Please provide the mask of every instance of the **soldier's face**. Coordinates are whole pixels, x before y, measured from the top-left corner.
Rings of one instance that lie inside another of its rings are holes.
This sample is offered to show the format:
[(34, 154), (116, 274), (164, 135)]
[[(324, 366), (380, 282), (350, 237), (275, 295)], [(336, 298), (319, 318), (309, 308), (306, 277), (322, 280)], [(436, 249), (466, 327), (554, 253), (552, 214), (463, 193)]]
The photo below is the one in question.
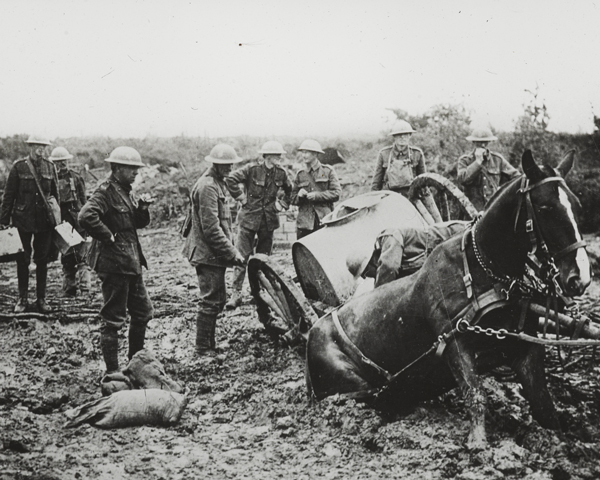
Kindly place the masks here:
[(215, 167), (217, 172), (221, 177), (225, 177), (229, 175), (231, 173), (233, 166), (232, 164), (215, 164)]
[(485, 149), (489, 143), (488, 141), (477, 141), (473, 142), (476, 148), (483, 148)]
[(139, 168), (140, 167), (134, 166), (124, 165), (120, 165), (115, 172), (115, 176), (120, 183), (131, 185), (135, 181)]
[(54, 163), (56, 167), (59, 172), (63, 172), (63, 171), (67, 170), (67, 161), (65, 160), (61, 161), (55, 161)]
[(394, 142), (395, 145), (400, 146), (408, 146), (411, 135), (410, 133), (405, 133), (403, 134), (398, 134), (393, 136)]
[(305, 150), (301, 150), (299, 153), (300, 157), (303, 162), (307, 164), (311, 164), (316, 157), (316, 155), (314, 152)]
[(270, 167), (274, 165), (279, 165), (281, 161), (281, 155), (271, 154), (264, 154), (263, 157), (265, 161), (265, 166)]
[(30, 152), (32, 157), (36, 159), (48, 158), (48, 148), (46, 145), (38, 144), (32, 144), (30, 148)]

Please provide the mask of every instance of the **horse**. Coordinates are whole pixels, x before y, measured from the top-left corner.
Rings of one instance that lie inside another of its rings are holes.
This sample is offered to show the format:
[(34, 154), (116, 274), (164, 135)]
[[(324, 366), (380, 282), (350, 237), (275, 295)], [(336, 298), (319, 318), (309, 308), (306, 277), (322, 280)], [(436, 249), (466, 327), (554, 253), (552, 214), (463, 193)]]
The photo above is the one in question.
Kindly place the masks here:
[(523, 175), (502, 186), (490, 200), (482, 213), (465, 232), (449, 239), (434, 249), (420, 270), (355, 298), (319, 319), (309, 331), (306, 350), (306, 379), (309, 396), (316, 401), (335, 394), (382, 404), (405, 405), (436, 397), (458, 386), (464, 394), (470, 418), (467, 448), (478, 451), (486, 446), (485, 419), (486, 397), (478, 375), (504, 364), (512, 368), (530, 404), (533, 416), (543, 428), (559, 429), (558, 415), (547, 387), (544, 368), (544, 345), (523, 340), (505, 332), (521, 332), (531, 339), (537, 339), (539, 317), (523, 306), (532, 298), (542, 301), (553, 297), (560, 308), (570, 297), (582, 295), (591, 281), (590, 264), (576, 219), (582, 208), (563, 180), (573, 165), (574, 151), (568, 152), (556, 169), (537, 165), (530, 150), (525, 150), (521, 160)]

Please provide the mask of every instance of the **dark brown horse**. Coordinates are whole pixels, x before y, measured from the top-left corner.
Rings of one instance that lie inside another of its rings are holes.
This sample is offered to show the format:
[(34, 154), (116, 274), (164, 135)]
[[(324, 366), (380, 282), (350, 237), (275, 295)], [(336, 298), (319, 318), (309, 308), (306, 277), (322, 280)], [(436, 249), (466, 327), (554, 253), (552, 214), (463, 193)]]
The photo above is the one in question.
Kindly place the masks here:
[[(554, 405), (546, 386), (543, 345), (497, 335), (489, 336), (472, 331), (474, 326), (493, 330), (521, 331), (535, 337), (539, 318), (523, 308), (523, 298), (527, 296), (543, 300), (552, 293), (574, 296), (581, 295), (590, 283), (590, 265), (576, 222), (579, 204), (562, 179), (573, 165), (573, 152), (567, 155), (556, 170), (536, 165), (529, 150), (522, 157), (523, 176), (504, 186), (490, 201), (483, 214), (466, 235), (452, 238), (435, 249), (418, 272), (385, 285), (350, 301), (337, 310), (321, 318), (308, 333), (306, 375), (310, 395), (317, 399), (336, 394), (372, 398), (375, 391), (377, 400), (404, 404), (434, 397), (457, 386), (461, 387), (468, 401), (471, 420), (471, 427), (467, 443), (470, 448), (482, 448), (486, 442), (484, 423), (486, 400), (478, 375), (502, 364), (510, 366), (516, 374), (530, 403), (534, 417), (543, 427), (557, 429), (559, 425)], [(434, 352), (440, 338), (444, 347)], [(496, 298), (487, 308), (486, 298)], [(464, 318), (462, 328), (456, 329), (458, 321)]]

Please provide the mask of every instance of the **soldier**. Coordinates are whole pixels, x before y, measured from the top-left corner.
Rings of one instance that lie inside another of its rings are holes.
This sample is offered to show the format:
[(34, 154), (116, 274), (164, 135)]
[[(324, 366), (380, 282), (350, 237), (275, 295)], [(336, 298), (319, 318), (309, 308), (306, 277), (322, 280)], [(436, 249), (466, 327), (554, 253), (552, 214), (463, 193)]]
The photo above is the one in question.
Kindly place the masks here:
[(409, 144), (410, 137), (415, 131), (408, 122), (398, 119), (389, 135), (393, 137), (393, 144), (380, 150), (372, 180), (371, 190), (376, 191), (384, 189), (397, 192), (407, 196), (411, 184), (414, 178), (426, 171), (424, 157), (422, 150)]
[(130, 316), (128, 359), (144, 347), (146, 328), (153, 315), (153, 308), (142, 277), (142, 267), (148, 267), (142, 251), (136, 229), (146, 227), (150, 221), (148, 207), (153, 202), (148, 194), (141, 195), (137, 200), (130, 192), (139, 168), (143, 167), (140, 154), (131, 147), (122, 146), (114, 149), (106, 160), (111, 166), (111, 176), (99, 186), (81, 210), (78, 217), (81, 227), (85, 229), (93, 239), (88, 256), (89, 265), (97, 272), (102, 284), (102, 292), (104, 303), (99, 313), (102, 320), (101, 333), (101, 346), (107, 374), (119, 371), (118, 348), (118, 333), (125, 323), (128, 312)]
[(215, 333), (217, 316), (224, 308), (227, 298), (225, 279), (225, 272), (227, 267), (235, 266), (244, 267), (244, 258), (232, 242), (231, 216), (226, 200), (227, 187), (224, 179), (231, 173), (232, 165), (241, 161), (233, 147), (225, 144), (217, 144), (204, 159), (213, 164), (198, 180), (191, 191), (191, 224), (188, 232), (184, 231), (185, 241), (183, 253), (195, 269), (198, 277), (200, 296), (197, 317), (196, 344), (195, 351), (198, 356), (207, 355), (216, 351)]
[(504, 159), (500, 154), (490, 151), (486, 146), (497, 139), (488, 128), (473, 130), (472, 134), (465, 138), (474, 144), (475, 148), (471, 153), (461, 156), (458, 161), (457, 168), (457, 180), (464, 188), (465, 193), (475, 207), (481, 211), (487, 202), (496, 191), (502, 183), (519, 176), (519, 172)]
[[(64, 147), (55, 147), (49, 159), (54, 163), (57, 169), (60, 198), (61, 216), (62, 220), (71, 224), (75, 230), (83, 236), (86, 232), (79, 226), (78, 217), (79, 212), (86, 201), (86, 189), (84, 180), (79, 174), (67, 166), (67, 160), (74, 158)], [(86, 244), (82, 243), (69, 249), (66, 253), (61, 256), (61, 261), (63, 272), (63, 278), (62, 289), (65, 296), (77, 296), (78, 276), (80, 289), (86, 292), (90, 287), (90, 270), (84, 259)]]
[(297, 228), (297, 240), (321, 228), (321, 219), (333, 210), (333, 203), (339, 200), (341, 193), (341, 187), (335, 171), (332, 166), (321, 164), (318, 155), (324, 153), (319, 143), (314, 140), (304, 140), (298, 150), (304, 165), (298, 172), (293, 183), (292, 196), (292, 204), (298, 205), (298, 213), (296, 222)]
[[(286, 153), (281, 144), (276, 141), (269, 141), (264, 144), (259, 152), (263, 159), (258, 163), (251, 163), (231, 173), (226, 179), (227, 186), (233, 198), (239, 201), (242, 206), (237, 216), (238, 230), (236, 245), (246, 263), (253, 250), (255, 239), (257, 239), (256, 253), (270, 255), (273, 247), (273, 233), (279, 226), (279, 211), (289, 208), (292, 185), (288, 178), (286, 171), (280, 166), (281, 155)], [(230, 308), (237, 308), (241, 303), (241, 293), (245, 275), (245, 267), (234, 267), (233, 294), (225, 307)], [(278, 199), (279, 191), (283, 191), (283, 198)]]
[(16, 161), (10, 170), (5, 189), (0, 216), (0, 225), (6, 226), (10, 224), (12, 217), (12, 225), (17, 228), (24, 250), (16, 258), (17, 268), (19, 298), (14, 310), (17, 313), (24, 312), (28, 305), (29, 267), (33, 252), (33, 260), (36, 265), (36, 278), (37, 308), (42, 313), (51, 312), (46, 300), (47, 265), (52, 245), (52, 234), (55, 224), (48, 210), (48, 201), (52, 195), (59, 202), (58, 180), (55, 167), (47, 158), (47, 150), (51, 142), (43, 137), (31, 135), (26, 142), (29, 146), (29, 155), (25, 158)]
[(375, 278), (375, 288), (399, 278), (413, 273), (418, 270), (435, 247), (456, 234), (463, 232), (469, 222), (463, 221), (450, 221), (431, 225), (423, 228), (393, 228), (382, 231), (377, 237), (372, 255), (368, 257), (361, 256), (357, 251), (351, 254), (347, 260), (347, 268), (356, 279), (358, 276)]

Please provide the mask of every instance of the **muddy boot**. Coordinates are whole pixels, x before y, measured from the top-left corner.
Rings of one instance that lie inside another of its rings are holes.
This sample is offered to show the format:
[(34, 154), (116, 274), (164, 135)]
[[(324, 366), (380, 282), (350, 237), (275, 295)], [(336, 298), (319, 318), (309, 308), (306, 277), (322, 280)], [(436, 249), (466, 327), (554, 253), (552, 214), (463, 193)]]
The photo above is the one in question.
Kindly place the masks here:
[(128, 356), (129, 360), (139, 351), (143, 349), (145, 340), (146, 326), (145, 324), (131, 323), (129, 330), (129, 349)]
[(197, 316), (196, 346), (195, 349), (196, 354), (201, 356), (207, 354), (214, 349), (215, 342), (214, 338), (216, 325), (217, 314), (207, 314), (199, 312)]
[(15, 313), (24, 313), (28, 305), (28, 296), (29, 274), (29, 266), (17, 263), (18, 288), (19, 292), (19, 298), (14, 310)]
[(76, 270), (71, 268), (67, 268), (63, 265), (63, 277), (62, 290), (64, 295), (68, 297), (73, 297), (77, 295), (77, 291)]
[(101, 347), (103, 356), (106, 366), (106, 373), (112, 373), (119, 370), (118, 351), (118, 330), (113, 327), (103, 326), (101, 332)]
[(82, 264), (77, 265), (77, 273), (79, 289), (83, 292), (88, 292), (91, 288), (91, 270), (89, 266), (84, 263), (80, 263)]
[(229, 300), (226, 304), (226, 308), (229, 309), (235, 309), (240, 306), (242, 302), (242, 298), (241, 291), (237, 290), (234, 290)]
[(51, 309), (46, 302), (45, 298), (46, 294), (47, 270), (47, 264), (43, 263), (36, 265), (36, 278), (37, 308), (39, 312), (45, 314), (51, 312)]

